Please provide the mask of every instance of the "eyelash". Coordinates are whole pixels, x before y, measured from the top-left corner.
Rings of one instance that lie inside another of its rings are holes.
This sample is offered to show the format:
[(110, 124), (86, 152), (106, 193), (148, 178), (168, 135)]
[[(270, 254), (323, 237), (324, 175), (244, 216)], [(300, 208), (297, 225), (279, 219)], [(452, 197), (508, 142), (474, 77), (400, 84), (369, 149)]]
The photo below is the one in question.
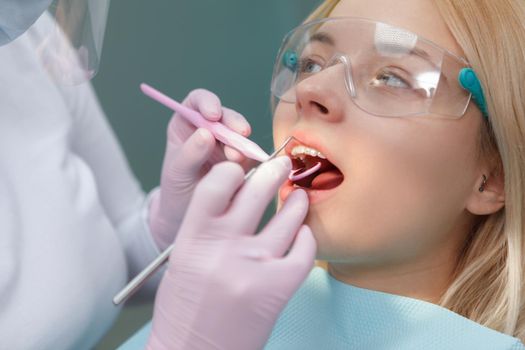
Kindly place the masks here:
[(306, 68), (310, 65), (315, 64), (321, 66), (321, 70), (323, 69), (321, 63), (317, 62), (313, 59), (309, 57), (305, 58), (301, 58), (298, 63), (298, 69), (299, 74), (303, 73), (310, 74), (314, 74), (319, 72), (320, 71), (313, 72), (307, 71)]
[[(398, 86), (394, 86), (392, 87), (399, 88), (412, 88), (412, 85), (400, 76), (384, 68), (378, 72), (375, 76), (373, 80), (373, 84), (376, 84), (376, 82), (383, 80), (384, 77), (392, 77), (398, 80), (403, 84), (406, 86), (402, 87)], [(391, 87), (393, 86), (388, 86)]]

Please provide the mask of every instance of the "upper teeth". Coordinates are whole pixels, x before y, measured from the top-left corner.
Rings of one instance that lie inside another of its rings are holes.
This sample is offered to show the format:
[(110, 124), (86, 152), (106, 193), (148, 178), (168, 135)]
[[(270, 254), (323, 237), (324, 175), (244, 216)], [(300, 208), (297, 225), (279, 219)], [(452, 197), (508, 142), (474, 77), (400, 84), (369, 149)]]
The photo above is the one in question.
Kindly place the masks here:
[(299, 145), (301, 146), (296, 146), (292, 149), (291, 154), (294, 157), (308, 155), (310, 156), (317, 157), (324, 159), (326, 159), (326, 157), (319, 151), (315, 149), (305, 146)]

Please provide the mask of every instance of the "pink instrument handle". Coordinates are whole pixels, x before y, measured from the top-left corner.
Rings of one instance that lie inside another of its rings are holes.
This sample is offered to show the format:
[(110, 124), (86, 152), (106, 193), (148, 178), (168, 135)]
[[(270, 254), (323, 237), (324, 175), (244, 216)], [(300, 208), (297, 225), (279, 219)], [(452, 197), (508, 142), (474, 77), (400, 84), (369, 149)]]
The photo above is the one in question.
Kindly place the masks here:
[(249, 158), (262, 162), (268, 160), (269, 156), (265, 151), (252, 141), (240, 135), (223, 124), (218, 122), (212, 122), (203, 117), (200, 113), (185, 106), (167, 96), (161, 92), (144, 83), (140, 85), (143, 93), (162, 104), (178, 113), (192, 124), (198, 128), (204, 128), (212, 132), (215, 138), (226, 145), (230, 146), (237, 150)]

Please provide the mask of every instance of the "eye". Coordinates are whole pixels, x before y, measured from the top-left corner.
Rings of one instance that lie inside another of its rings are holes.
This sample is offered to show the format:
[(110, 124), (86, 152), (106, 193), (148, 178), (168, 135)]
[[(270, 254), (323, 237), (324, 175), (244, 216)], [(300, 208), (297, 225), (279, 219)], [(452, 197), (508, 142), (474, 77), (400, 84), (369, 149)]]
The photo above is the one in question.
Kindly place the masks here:
[(318, 73), (319, 72), (323, 69), (323, 65), (320, 61), (320, 59), (315, 59), (311, 57), (306, 57), (308, 58), (301, 58), (299, 61), (298, 68), (299, 74), (305, 75)]
[(373, 78), (372, 85), (377, 86), (385, 86), (393, 88), (399, 88), (408, 89), (412, 88), (410, 84), (406, 82), (406, 80), (401, 77), (397, 74), (389, 70), (383, 70), (378, 72), (376, 76)]

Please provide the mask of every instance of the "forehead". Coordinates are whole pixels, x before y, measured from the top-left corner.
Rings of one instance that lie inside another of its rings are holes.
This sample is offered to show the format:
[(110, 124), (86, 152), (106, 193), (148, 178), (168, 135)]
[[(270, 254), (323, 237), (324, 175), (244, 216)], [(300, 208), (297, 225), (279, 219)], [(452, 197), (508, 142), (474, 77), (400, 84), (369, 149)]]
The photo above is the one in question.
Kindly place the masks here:
[(461, 48), (457, 43), (440, 14), (433, 0), (341, 0), (331, 13), (329, 17), (360, 17), (383, 22), (406, 29), (460, 56), (464, 56)]

